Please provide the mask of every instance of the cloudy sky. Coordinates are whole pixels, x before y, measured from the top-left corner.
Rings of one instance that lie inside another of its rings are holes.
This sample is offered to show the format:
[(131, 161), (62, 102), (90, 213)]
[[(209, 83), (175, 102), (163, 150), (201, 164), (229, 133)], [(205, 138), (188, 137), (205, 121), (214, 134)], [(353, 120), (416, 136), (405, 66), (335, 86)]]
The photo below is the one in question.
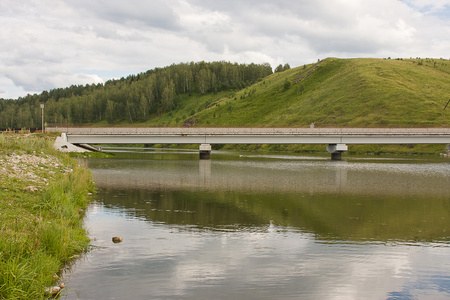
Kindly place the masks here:
[(289, 63), (292, 68), (328, 57), (350, 58), (355, 57), (421, 57), (450, 58), (450, 0), (251, 0), (47, 0), (1, 0), (0, 8), (0, 98), (14, 98), (74, 84), (96, 83), (182, 62), (222, 60), (243, 63), (269, 63), (274, 67), (281, 63)]

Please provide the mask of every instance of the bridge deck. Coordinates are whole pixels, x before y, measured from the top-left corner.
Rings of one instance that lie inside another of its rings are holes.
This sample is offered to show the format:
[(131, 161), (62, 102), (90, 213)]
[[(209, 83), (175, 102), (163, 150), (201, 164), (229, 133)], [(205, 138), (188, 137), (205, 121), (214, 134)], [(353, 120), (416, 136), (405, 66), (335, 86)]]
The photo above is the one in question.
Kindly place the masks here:
[(133, 143), (164, 144), (282, 144), (450, 144), (450, 128), (199, 128), (195, 127), (187, 128), (163, 127), (157, 128), (151, 127), (143, 128), (48, 128), (47, 131), (57, 131), (67, 133), (68, 141), (75, 144), (85, 143), (100, 144), (112, 143), (119, 144)]

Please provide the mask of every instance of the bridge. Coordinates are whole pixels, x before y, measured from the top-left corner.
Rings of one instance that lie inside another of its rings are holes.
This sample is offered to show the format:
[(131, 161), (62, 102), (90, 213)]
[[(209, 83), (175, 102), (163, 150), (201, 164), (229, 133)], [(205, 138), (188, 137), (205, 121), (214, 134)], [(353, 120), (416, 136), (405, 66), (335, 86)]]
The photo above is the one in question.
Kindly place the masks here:
[(113, 128), (109, 127), (85, 128), (63, 127), (47, 128), (47, 131), (60, 132), (65, 142), (72, 144), (200, 144), (200, 158), (209, 158), (211, 151), (211, 144), (324, 144), (334, 160), (341, 160), (341, 154), (348, 150), (348, 144), (450, 144), (450, 128), (227, 128), (165, 127)]

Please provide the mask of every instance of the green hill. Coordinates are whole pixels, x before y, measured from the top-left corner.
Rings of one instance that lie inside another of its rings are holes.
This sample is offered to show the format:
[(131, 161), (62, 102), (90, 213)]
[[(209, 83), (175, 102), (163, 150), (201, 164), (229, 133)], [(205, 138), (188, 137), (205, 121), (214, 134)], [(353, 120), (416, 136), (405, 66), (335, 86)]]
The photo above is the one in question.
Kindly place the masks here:
[(97, 85), (75, 86), (43, 92), (39, 95), (31, 95), (15, 100), (0, 99), (0, 128), (40, 128), (41, 118), (40, 103), (45, 103), (45, 116), (47, 124), (82, 124), (100, 126), (306, 126), (314, 122), (318, 126), (405, 126), (412, 127), (431, 126), (435, 127), (450, 126), (450, 106), (443, 110), (450, 97), (450, 61), (442, 59), (343, 59), (329, 58), (316, 63), (291, 69), (288, 65), (278, 67), (274, 74), (269, 64), (257, 64), (242, 65), (225, 62), (179, 64), (153, 70)]
[(450, 126), (450, 107), (443, 110), (450, 97), (450, 61), (441, 59), (413, 59), (401, 60), (379, 59), (341, 59), (329, 58), (315, 64), (307, 65), (270, 75), (254, 85), (237, 92), (229, 92), (186, 98), (178, 110), (152, 118), (146, 124), (158, 124), (208, 126), (307, 126), (313, 122), (319, 126)]

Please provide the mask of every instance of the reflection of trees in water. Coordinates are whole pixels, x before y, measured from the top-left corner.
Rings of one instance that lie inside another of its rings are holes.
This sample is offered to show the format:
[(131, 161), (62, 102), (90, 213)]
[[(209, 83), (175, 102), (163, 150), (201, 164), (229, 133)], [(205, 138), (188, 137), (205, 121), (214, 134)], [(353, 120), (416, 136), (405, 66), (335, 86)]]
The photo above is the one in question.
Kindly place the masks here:
[(438, 198), (416, 197), (385, 197), (326, 194), (328, 193), (307, 194), (271, 192), (273, 193), (227, 191), (183, 190), (157, 189), (153, 190), (139, 189), (118, 190), (111, 188), (107, 188), (102, 191), (102, 197), (105, 204), (123, 208), (135, 215), (148, 220), (170, 224), (222, 230), (252, 230), (252, 228), (267, 228), (271, 222), (278, 225), (293, 228), (316, 235), (321, 239), (367, 241), (421, 241), (448, 240), (448, 235), (445, 231), (449, 226), (450, 215), (448, 202)]
[(366, 164), (342, 162), (264, 162), (248, 160), (234, 161), (131, 160), (121, 161), (116, 168), (107, 165), (116, 163), (112, 160), (101, 167), (92, 166), (96, 184), (103, 192), (105, 205), (115, 205), (128, 209), (140, 217), (167, 224), (192, 225), (196, 227), (226, 230), (236, 228), (265, 228), (272, 222), (278, 225), (287, 226), (317, 235), (321, 238), (378, 241), (398, 240), (405, 241), (417, 241), (448, 240), (448, 234), (444, 231), (450, 226), (450, 203), (448, 181), (450, 175), (443, 170), (441, 165), (432, 165)]

